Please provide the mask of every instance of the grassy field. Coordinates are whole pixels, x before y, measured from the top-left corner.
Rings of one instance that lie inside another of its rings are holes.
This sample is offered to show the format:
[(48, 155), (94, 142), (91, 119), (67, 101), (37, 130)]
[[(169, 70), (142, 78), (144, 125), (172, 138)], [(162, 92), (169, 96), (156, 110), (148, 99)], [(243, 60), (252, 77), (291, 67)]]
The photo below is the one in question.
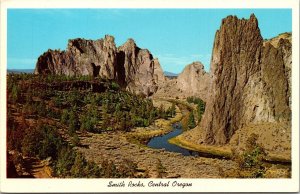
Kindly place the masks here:
[(225, 146), (219, 147), (220, 146), (215, 146), (196, 144), (190, 142), (183, 138), (184, 137), (180, 135), (168, 140), (168, 142), (187, 149), (204, 153), (210, 154), (215, 156), (227, 158), (231, 158), (232, 156), (232, 152), (230, 148), (230, 147)]

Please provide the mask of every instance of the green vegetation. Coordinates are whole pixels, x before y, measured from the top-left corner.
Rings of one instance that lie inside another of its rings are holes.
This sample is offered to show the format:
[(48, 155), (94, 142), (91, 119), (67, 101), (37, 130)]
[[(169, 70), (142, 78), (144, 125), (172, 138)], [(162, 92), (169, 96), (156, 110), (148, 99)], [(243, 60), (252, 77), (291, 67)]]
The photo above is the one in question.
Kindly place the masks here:
[(236, 157), (236, 161), (237, 161), (241, 169), (242, 170), (252, 172), (245, 177), (252, 178), (263, 178), (266, 171), (266, 169), (264, 165), (263, 164), (263, 160), (266, 155), (266, 154), (262, 146), (257, 143), (258, 135), (256, 134), (251, 134), (246, 143), (246, 149), (243, 153), (243, 154)]
[[(96, 81), (101, 84), (107, 89), (103, 92), (93, 92), (89, 90), (89, 86), (91, 78), (85, 76), (76, 78), (64, 76), (39, 76), (23, 74), (8, 74), (8, 104), (16, 107), (18, 112), (20, 112), (25, 118), (30, 116), (38, 119), (42, 117), (50, 119), (60, 119), (61, 123), (65, 125), (68, 130), (69, 134), (73, 134), (77, 131), (85, 132), (86, 131), (98, 133), (108, 130), (116, 130), (129, 131), (134, 127), (145, 127), (150, 125), (155, 119), (162, 118), (166, 119), (175, 116), (175, 105), (166, 110), (162, 107), (158, 109), (154, 107), (151, 99), (147, 99), (133, 94), (126, 91), (121, 90), (117, 83), (113, 82), (108, 82), (104, 80), (93, 80), (93, 84)], [(72, 81), (76, 82), (81, 80), (89, 80), (86, 82), (77, 82), (78, 88), (74, 88)], [(59, 81), (64, 81), (67, 80), (69, 84), (59, 85)]]
[(196, 127), (196, 125), (193, 112), (192, 110), (189, 114), (188, 127), (191, 129)]
[(233, 169), (225, 171), (224, 171), (221, 166), (219, 169), (221, 177), (232, 178), (267, 178), (271, 176), (272, 178), (272, 172), (267, 175), (267, 170), (270, 169), (270, 164), (265, 163), (263, 162), (266, 156), (266, 154), (262, 146), (257, 143), (258, 135), (256, 134), (251, 134), (247, 140), (245, 150), (242, 152), (237, 152), (237, 150), (236, 149), (232, 149), (232, 159), (236, 161), (238, 165), (238, 169)]
[(200, 122), (203, 114), (205, 110), (205, 103), (202, 99), (195, 97), (188, 97), (187, 100), (188, 103), (192, 103), (197, 105), (197, 114), (198, 122)]
[(181, 135), (179, 135), (168, 140), (168, 142), (172, 144), (177, 145), (184, 148), (202, 153), (208, 154), (213, 156), (221, 158), (225, 158), (229, 159), (232, 157), (232, 153), (231, 149), (227, 146), (218, 146), (202, 144), (197, 144), (187, 140)]
[(168, 110), (174, 110), (175, 113), (172, 114), (175, 115), (171, 118), (165, 119), (159, 119), (155, 120), (155, 126), (157, 126), (153, 129), (152, 127), (151, 129), (143, 128), (143, 130), (133, 131), (129, 133), (127, 133), (127, 140), (130, 142), (137, 144), (141, 146), (145, 146), (145, 142), (146, 142), (151, 138), (157, 136), (158, 136), (169, 133), (171, 130), (172, 132), (172, 124), (173, 124), (182, 120), (183, 117), (181, 112), (180, 111), (176, 112), (176, 108), (174, 103), (172, 103), (172, 104), (167, 110), (167, 112), (169, 112)]
[[(122, 90), (117, 83), (105, 80), (99, 80), (88, 76), (74, 77), (47, 75), (49, 76), (28, 74), (8, 74), (7, 77), (7, 140), (8, 150), (16, 150), (26, 156), (42, 159), (50, 157), (54, 160), (53, 167), (55, 176), (62, 177), (108, 177), (112, 178), (127, 177), (136, 177), (136, 165), (129, 161), (125, 161), (123, 165), (117, 167), (108, 160), (109, 165), (104, 164), (100, 167), (85, 160), (84, 157), (74, 151), (72, 146), (80, 146), (80, 141), (78, 134), (88, 132), (101, 133), (107, 131), (122, 131), (127, 132), (136, 127), (145, 127), (150, 125), (155, 120), (159, 118), (167, 118), (175, 116), (175, 104), (167, 110), (163, 108), (158, 109), (153, 106), (152, 100)], [(62, 137), (67, 138), (68, 144)]]
[(39, 123), (38, 122), (38, 126), (35, 128), (28, 128), (22, 142), (22, 153), (27, 156), (36, 157), (36, 156), (39, 158), (44, 159), (48, 157), (52, 157), (53, 159), (57, 159), (57, 155), (58, 151), (62, 145), (63, 141), (59, 136), (57, 132), (53, 127)]

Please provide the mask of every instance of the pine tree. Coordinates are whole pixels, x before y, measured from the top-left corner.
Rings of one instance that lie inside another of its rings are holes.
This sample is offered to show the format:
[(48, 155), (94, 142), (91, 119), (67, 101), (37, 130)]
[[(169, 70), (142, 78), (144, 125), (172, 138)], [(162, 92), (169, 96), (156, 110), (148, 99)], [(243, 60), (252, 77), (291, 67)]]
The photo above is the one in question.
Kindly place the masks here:
[(188, 126), (190, 129), (194, 128), (196, 125), (193, 112), (192, 110), (189, 115)]
[(176, 113), (176, 108), (174, 103), (172, 103), (171, 110), (171, 117), (174, 117)]
[(87, 175), (85, 175), (83, 170), (84, 168), (87, 164), (82, 154), (78, 153), (76, 156), (74, 163), (71, 169), (71, 174), (76, 178), (84, 177)]

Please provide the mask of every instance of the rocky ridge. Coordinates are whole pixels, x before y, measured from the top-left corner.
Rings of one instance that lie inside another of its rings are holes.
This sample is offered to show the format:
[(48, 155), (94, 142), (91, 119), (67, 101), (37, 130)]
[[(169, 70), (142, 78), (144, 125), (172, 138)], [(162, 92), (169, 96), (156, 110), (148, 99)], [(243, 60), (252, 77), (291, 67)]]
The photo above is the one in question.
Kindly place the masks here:
[(200, 62), (193, 62), (193, 63), (185, 67), (182, 73), (180, 73), (177, 79), (177, 87), (187, 96), (198, 96), (205, 101), (207, 101), (209, 93), (208, 95), (207, 91), (210, 86), (210, 77), (208, 73), (204, 70), (204, 65)]
[(163, 97), (176, 98), (174, 97), (182, 98), (186, 98), (190, 96), (195, 96), (199, 97), (205, 101), (207, 101), (209, 97), (209, 93), (207, 91), (210, 87), (211, 83), (211, 79), (209, 73), (206, 72), (202, 63), (198, 61), (196, 61), (186, 66), (182, 72), (175, 78), (170, 79), (166, 78), (165, 79), (164, 81), (160, 82), (158, 90), (155, 94), (154, 96), (157, 97)]
[(194, 62), (186, 67), (176, 80), (169, 80), (164, 74), (158, 59), (153, 57), (149, 50), (139, 48), (133, 39), (128, 39), (123, 45), (116, 47), (113, 36), (107, 35), (103, 39), (93, 40), (88, 40), (77, 38), (68, 41), (68, 45), (66, 51), (54, 50), (50, 49), (39, 57), (36, 66), (34, 74), (52, 74), (73, 76), (82, 75), (88, 75), (105, 79), (114, 80), (118, 82), (121, 86), (129, 91), (147, 96), (158, 93), (158, 96), (177, 96), (185, 98), (189, 96), (199, 96), (205, 100), (210, 81), (209, 75), (205, 71), (201, 62)]
[(211, 65), (212, 86), (209, 91), (212, 95), (208, 102), (201, 124), (201, 128), (205, 130), (205, 142), (211, 144), (226, 144), (230, 139), (235, 131), (251, 123), (256, 123), (269, 122), (273, 123), (280, 122), (289, 122), (291, 117), (290, 96), (290, 78), (291, 56), (291, 42), (287, 39), (280, 38), (277, 42), (277, 47), (273, 45), (275, 41), (263, 41), (258, 24), (257, 18), (252, 14), (249, 19), (239, 19), (235, 16), (229, 16), (223, 20), (220, 29), (216, 32), (212, 56)]
[(35, 74), (53, 74), (73, 76), (82, 75), (88, 75), (116, 81), (123, 87), (130, 91), (147, 96), (152, 95), (157, 89), (157, 84), (164, 79), (160, 65), (157, 59), (153, 59), (152, 54), (146, 49), (142, 49), (137, 46), (133, 39), (129, 39), (126, 43), (117, 48), (114, 41), (114, 36), (107, 35), (102, 39), (95, 40), (75, 39), (69, 40), (67, 48), (65, 51), (55, 50), (49, 50), (40, 56), (36, 64)]

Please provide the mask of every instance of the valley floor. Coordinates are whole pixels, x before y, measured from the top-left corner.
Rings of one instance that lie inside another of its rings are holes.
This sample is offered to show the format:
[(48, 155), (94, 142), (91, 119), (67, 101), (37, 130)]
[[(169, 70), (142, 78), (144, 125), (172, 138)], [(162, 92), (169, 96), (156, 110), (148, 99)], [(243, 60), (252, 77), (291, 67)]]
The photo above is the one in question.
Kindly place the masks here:
[(83, 147), (76, 147), (79, 152), (83, 153), (87, 160), (93, 161), (97, 164), (101, 164), (105, 159), (114, 161), (116, 165), (120, 164), (125, 160), (130, 160), (136, 163), (140, 172), (148, 173), (151, 178), (165, 177), (170, 178), (217, 178), (221, 177), (220, 172), (220, 167), (224, 170), (229, 169), (236, 169), (236, 163), (230, 160), (224, 160), (191, 156), (184, 156), (179, 153), (170, 152), (159, 149), (152, 149), (145, 146), (132, 143), (130, 143), (124, 133), (107, 133), (103, 134), (89, 134), (88, 136), (80, 137)]
[[(152, 178), (221, 178), (222, 169), (237, 169), (237, 164), (230, 160), (224, 160), (191, 156), (184, 156), (179, 153), (169, 152), (162, 149), (154, 149), (150, 148), (138, 141), (134, 141), (134, 139), (142, 140), (145, 138), (149, 138), (157, 135), (161, 135), (167, 133), (171, 130), (170, 124), (179, 121), (183, 118), (182, 110), (176, 107), (176, 116), (169, 120), (160, 119), (155, 121), (155, 124), (145, 128), (136, 128), (131, 133), (115, 132), (110, 132), (99, 134), (88, 133), (87, 135), (79, 136), (81, 145), (80, 147), (76, 147), (76, 151), (82, 152), (86, 159), (100, 165), (105, 160), (113, 161), (117, 166), (122, 164), (123, 161), (128, 160), (132, 161), (137, 164), (139, 172), (145, 176), (146, 172), (148, 176)], [(157, 100), (153, 102), (158, 106), (162, 103), (165, 105), (172, 104), (163, 100)]]
[[(76, 150), (82, 153), (87, 160), (94, 162), (99, 165), (105, 160), (113, 161), (117, 166), (122, 164), (123, 161), (130, 160), (137, 164), (138, 170), (142, 176), (148, 176), (152, 178), (224, 178), (228, 177), (235, 178), (239, 178), (247, 176), (252, 173), (251, 170), (242, 172), (237, 162), (230, 159), (210, 158), (195, 156), (184, 156), (179, 153), (170, 152), (163, 149), (154, 149), (150, 148), (138, 141), (133, 141), (132, 137), (144, 136), (140, 134), (147, 134), (149, 138), (149, 131), (157, 131), (151, 135), (153, 136), (167, 133), (169, 129), (160, 132), (161, 128), (167, 125), (163, 125), (159, 127), (151, 125), (149, 128), (139, 128), (128, 134), (121, 132), (109, 132), (98, 134), (89, 133), (83, 136), (79, 136), (81, 145), (80, 147), (76, 147)], [(289, 177), (289, 167), (287, 166), (269, 164), (265, 174), (266, 178), (276, 178), (280, 177), (285, 178)], [(177, 108), (177, 114), (173, 121), (182, 118), (182, 112)], [(170, 124), (170, 120), (164, 124)]]

